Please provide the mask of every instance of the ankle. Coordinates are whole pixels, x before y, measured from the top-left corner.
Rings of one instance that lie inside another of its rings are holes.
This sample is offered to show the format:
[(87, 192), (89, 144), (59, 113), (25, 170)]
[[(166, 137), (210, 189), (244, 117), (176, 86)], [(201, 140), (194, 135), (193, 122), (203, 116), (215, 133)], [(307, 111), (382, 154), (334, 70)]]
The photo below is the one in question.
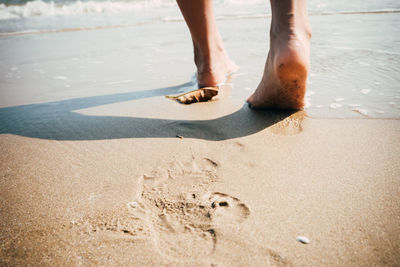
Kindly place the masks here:
[(278, 36), (283, 34), (287, 36), (301, 36), (310, 39), (312, 34), (311, 28), (308, 17), (306, 9), (299, 7), (295, 8), (293, 7), (289, 10), (280, 10), (280, 12), (273, 10), (273, 14), (271, 22), (270, 33), (271, 38)]
[(194, 60), (196, 65), (199, 70), (204, 71), (212, 71), (212, 70), (215, 65), (226, 57), (226, 53), (224, 48), (223, 45), (218, 42), (214, 41), (213, 42), (209, 42), (199, 45), (195, 43), (194, 44)]
[(212, 56), (220, 53), (224, 53), (224, 49), (223, 44), (214, 38), (210, 40), (204, 40), (200, 42), (193, 41), (194, 49), (195, 56), (196, 56), (201, 59), (207, 60), (211, 58)]
[(310, 40), (312, 36), (312, 32), (310, 24), (307, 22), (302, 22), (300, 23), (282, 26), (271, 25), (270, 33), (270, 37), (272, 40), (280, 38), (294, 37), (298, 39), (300, 38), (303, 39)]

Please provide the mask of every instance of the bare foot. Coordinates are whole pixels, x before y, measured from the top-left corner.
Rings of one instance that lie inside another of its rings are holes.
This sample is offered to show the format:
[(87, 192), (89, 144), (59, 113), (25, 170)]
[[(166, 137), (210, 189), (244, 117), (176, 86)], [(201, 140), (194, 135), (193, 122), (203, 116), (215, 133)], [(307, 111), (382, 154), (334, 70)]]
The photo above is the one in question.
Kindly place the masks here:
[(225, 81), (228, 74), (236, 71), (238, 67), (228, 56), (223, 46), (222, 40), (218, 40), (220, 41), (216, 41), (214, 45), (211, 45), (209, 51), (201, 52), (194, 43), (194, 53), (195, 63), (197, 67), (197, 78), (199, 87), (212, 86), (216, 86), (221, 83)]
[[(177, 0), (178, 5), (189, 28), (193, 43), (194, 49), (194, 58), (197, 69), (197, 79), (199, 87), (216, 87), (225, 81), (227, 74), (236, 71), (238, 68), (236, 64), (230, 60), (224, 48), (222, 39), (218, 31), (215, 19), (213, 7), (213, 1), (195, 1)], [(206, 101), (210, 99), (219, 92), (217, 87), (216, 89), (205, 91), (197, 90), (185, 96), (184, 102), (201, 101)]]
[(271, 33), (270, 49), (264, 71), (262, 79), (255, 91), (247, 100), (251, 108), (260, 109), (264, 108), (297, 110), (304, 108), (304, 98), (306, 90), (306, 85), (307, 75), (309, 68), (309, 56), (311, 32), (310, 27), (303, 27), (300, 29), (293, 29), (282, 31), (278, 34)]
[(197, 79), (199, 88), (195, 90), (175, 96), (166, 96), (167, 98), (175, 100), (183, 104), (190, 104), (198, 102), (205, 102), (210, 100), (217, 95), (220, 87), (218, 85), (226, 80), (228, 74), (236, 71), (239, 67), (231, 60), (230, 60), (223, 46), (222, 39), (218, 36), (216, 41), (201, 51), (193, 41), (194, 49), (194, 58), (197, 69)]

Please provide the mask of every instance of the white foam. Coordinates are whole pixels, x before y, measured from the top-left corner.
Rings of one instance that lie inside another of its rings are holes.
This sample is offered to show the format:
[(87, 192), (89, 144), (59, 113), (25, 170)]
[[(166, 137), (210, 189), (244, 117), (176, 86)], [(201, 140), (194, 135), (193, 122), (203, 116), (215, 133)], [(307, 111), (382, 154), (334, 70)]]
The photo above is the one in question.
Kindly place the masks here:
[(333, 109), (340, 108), (342, 105), (338, 103), (331, 103), (329, 107)]
[(339, 108), (343, 105), (338, 103), (337, 103), (333, 103), (329, 105), (329, 107), (334, 109)]
[(316, 108), (323, 108), (325, 106), (321, 105), (316, 105)]
[(359, 104), (348, 104), (349, 107), (361, 107), (361, 105)]
[(236, 6), (252, 4), (260, 4), (265, 2), (265, 0), (225, 0), (222, 2), (226, 5), (232, 5)]
[(108, 84), (112, 85), (117, 84), (122, 84), (134, 82), (131, 80), (123, 80), (119, 81), (109, 82)]
[(344, 98), (337, 98), (336, 97), (335, 102), (340, 102), (344, 100)]
[(176, 22), (185, 20), (182, 18), (184, 17), (165, 17), (161, 19), (165, 22)]
[(306, 97), (314, 95), (316, 93), (314, 91), (308, 90), (306, 93)]
[(63, 76), (56, 76), (54, 77), (53, 78), (53, 79), (62, 80), (67, 80), (67, 77)]
[(363, 89), (359, 91), (363, 94), (368, 94), (371, 90), (372, 89)]
[(309, 108), (311, 105), (310, 99), (309, 98), (305, 98), (305, 103), (304, 108)]
[(375, 112), (379, 114), (384, 114), (385, 112), (381, 110), (376, 110)]
[[(222, 20), (241, 19), (247, 19), (266, 18), (270, 16), (264, 13), (259, 13), (261, 14), (255, 13), (257, 14), (247, 14), (241, 15), (243, 14), (224, 15), (216, 16), (216, 20)], [(167, 22), (173, 22), (184, 21), (184, 18), (181, 16), (178, 17), (174, 16), (167, 16), (162, 18), (162, 21)], [(245, 3), (248, 4), (250, 3)]]
[(91, 60), (93, 61), (88, 61), (88, 63), (93, 64), (100, 64), (105, 62), (101, 61)]
[(121, 1), (119, 2), (103, 1), (105, 2), (87, 1), (83, 2), (79, 1), (62, 4), (60, 3), (46, 2), (38, 0), (28, 2), (24, 5), (10, 5), (0, 4), (0, 20), (43, 16), (66, 15), (94, 14), (107, 13), (123, 13), (146, 9), (176, 5), (175, 1), (171, 0), (152, 0), (128, 2)]
[(370, 66), (370, 64), (365, 62), (359, 62), (359, 65), (364, 66)]
[[(7, 36), (12, 35), (16, 33), (21, 34), (29, 34), (41, 32), (38, 30), (21, 30), (23, 31), (11, 32), (0, 32), (0, 36)], [(0, 9), (0, 20), (4, 20), (2, 18), (1, 12), (2, 13)], [(0, 5), (1, 7), (1, 3)]]

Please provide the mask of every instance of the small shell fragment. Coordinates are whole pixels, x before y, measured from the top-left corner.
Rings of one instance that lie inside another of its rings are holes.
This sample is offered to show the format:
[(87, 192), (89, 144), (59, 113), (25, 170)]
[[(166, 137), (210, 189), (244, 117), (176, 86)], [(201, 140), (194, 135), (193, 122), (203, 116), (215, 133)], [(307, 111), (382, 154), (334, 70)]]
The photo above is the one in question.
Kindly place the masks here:
[(133, 208), (134, 208), (134, 209), (138, 207), (138, 203), (134, 201), (133, 202), (129, 202), (128, 205), (128, 207)]
[(309, 244), (310, 242), (310, 241), (307, 237), (303, 236), (297, 236), (296, 239), (298, 242), (305, 244)]
[(359, 108), (355, 108), (351, 110), (358, 113), (360, 113), (362, 115), (367, 116), (368, 115), (368, 111), (364, 109)]

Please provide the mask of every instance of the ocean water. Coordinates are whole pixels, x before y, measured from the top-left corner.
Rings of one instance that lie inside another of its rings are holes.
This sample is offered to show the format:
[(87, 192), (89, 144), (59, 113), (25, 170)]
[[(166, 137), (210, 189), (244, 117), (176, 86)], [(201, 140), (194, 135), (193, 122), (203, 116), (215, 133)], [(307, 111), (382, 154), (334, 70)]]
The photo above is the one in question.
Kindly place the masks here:
[[(307, 97), (308, 104), (307, 113), (313, 117), (400, 118), (400, 75), (398, 67), (400, 63), (400, 1), (393, 0), (347, 1), (309, 0), (308, 6), (313, 32), (311, 52), (311, 67)], [(85, 32), (95, 30), (126, 29), (143, 33), (149, 25), (151, 29), (158, 28), (184, 28), (183, 19), (174, 0), (88, 1), (37, 0), (33, 1), (11, 0), (0, 0), (0, 40), (1, 54), (0, 78), (4, 83), (15, 83), (14, 74), (23, 70), (18, 64), (24, 64), (24, 53), (30, 50), (12, 47), (15, 39), (9, 39), (22, 35), (40, 35), (43, 40), (52, 32)], [(234, 82), (233, 99), (244, 100), (258, 84), (268, 48), (268, 32), (270, 12), (269, 3), (264, 0), (215, 0), (215, 11), (220, 29), (229, 52), (241, 68)], [(151, 44), (144, 42), (141, 47), (138, 43), (124, 37), (117, 46), (122, 48), (132, 46), (145, 53), (153, 46), (160, 51), (166, 49), (165, 57), (175, 60), (170, 55), (178, 53), (180, 49), (189, 55), (190, 39), (182, 47), (179, 41), (170, 41), (176, 47), (167, 49), (163, 41), (154, 39)], [(176, 59), (177, 65), (195, 67), (190, 58)], [(62, 80), (65, 74), (54, 74), (51, 79)], [(98, 57), (87, 60), (93, 62), (108, 61)], [(27, 38), (26, 45), (41, 45)], [(121, 76), (121, 81), (131, 81), (128, 72), (125, 78)], [(187, 31), (181, 37), (187, 39)], [(90, 46), (86, 43), (81, 43), (82, 47)], [(96, 53), (88, 50), (88, 54)], [(71, 90), (69, 86), (63, 90)], [(155, 47), (159, 41), (159, 48)], [(26, 73), (30, 71), (26, 66)], [(151, 69), (150, 62), (147, 68)]]
[[(0, 33), (5, 34), (20, 32), (28, 32), (70, 29), (85, 29), (95, 27), (102, 27), (123, 26), (162, 21), (166, 22), (179, 20), (183, 19), (177, 8), (175, 0), (90, 0), (73, 1), (69, 0), (36, 0), (32, 1), (20, 0), (0, 0)], [(373, 12), (400, 12), (400, 2), (395, 0), (372, 0), (368, 1), (356, 0), (349, 1), (309, 0), (308, 7), (310, 15)], [(265, 17), (270, 15), (269, 5), (266, 0), (214, 0), (215, 8), (218, 19), (230, 19), (235, 18), (239, 19)]]

